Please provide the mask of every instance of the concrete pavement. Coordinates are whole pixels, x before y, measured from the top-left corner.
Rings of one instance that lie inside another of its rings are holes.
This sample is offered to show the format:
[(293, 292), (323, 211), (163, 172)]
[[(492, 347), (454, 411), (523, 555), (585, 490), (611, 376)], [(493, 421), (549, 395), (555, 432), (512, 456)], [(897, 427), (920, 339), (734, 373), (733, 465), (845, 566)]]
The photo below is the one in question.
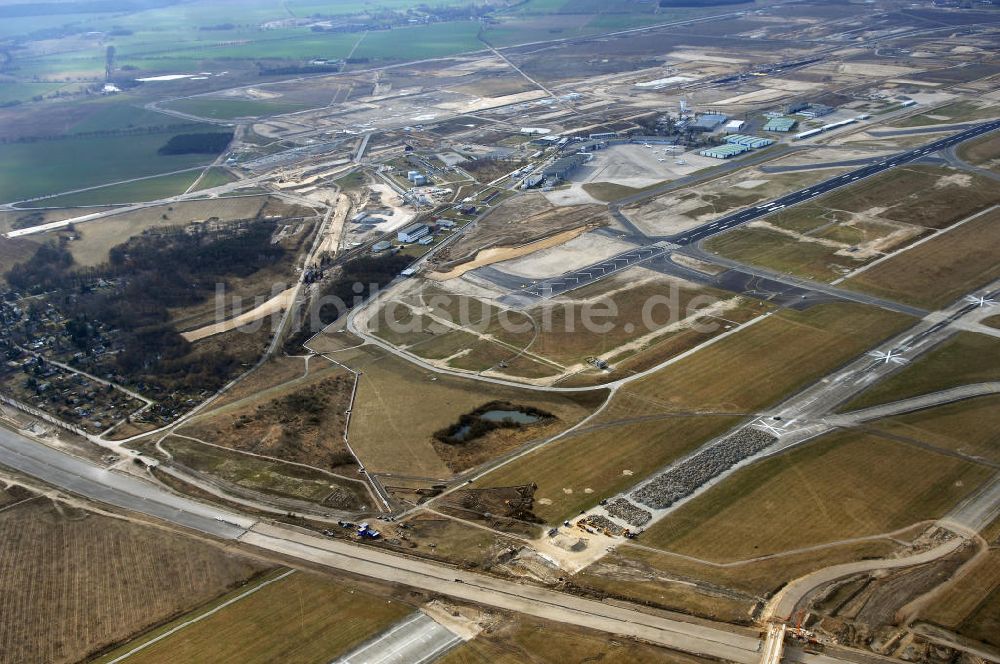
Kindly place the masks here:
[(117, 507), (134, 511), (225, 539), (234, 539), (255, 523), (254, 519), (198, 502), (172, 493), (157, 485), (127, 474), (104, 469), (92, 463), (38, 443), (0, 426), (0, 464), (34, 477), (72, 493)]
[(269, 525), (174, 494), (159, 486), (125, 474), (101, 468), (92, 463), (38, 443), (8, 429), (0, 428), (0, 464), (89, 499), (158, 518), (181, 526), (229, 540), (236, 540), (260, 549), (344, 571), (569, 624), (637, 638), (682, 651), (711, 656), (742, 664), (756, 663), (759, 639), (743, 630), (697, 624), (652, 615), (517, 582), (494, 578), (431, 562), (397, 555), (372, 547), (305, 534), (288, 527)]
[(391, 554), (372, 547), (364, 547), (296, 532), (288, 529), (259, 524), (239, 538), (244, 543), (337, 569), (424, 589), (460, 599), (560, 622), (636, 638), (681, 651), (715, 657), (743, 664), (757, 664), (760, 639), (741, 629), (724, 629), (652, 615), (531, 585), (487, 576), (426, 561)]
[(334, 664), (428, 664), (462, 642), (461, 638), (436, 622), (423, 612), (418, 611), (384, 632), (367, 641), (346, 655), (335, 660)]

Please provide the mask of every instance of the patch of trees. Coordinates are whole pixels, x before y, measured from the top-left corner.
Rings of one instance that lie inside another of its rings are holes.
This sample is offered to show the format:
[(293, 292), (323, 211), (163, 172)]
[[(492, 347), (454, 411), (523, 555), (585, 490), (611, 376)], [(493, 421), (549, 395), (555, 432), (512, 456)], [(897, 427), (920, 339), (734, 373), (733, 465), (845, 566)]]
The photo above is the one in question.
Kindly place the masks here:
[[(316, 316), (308, 319), (284, 342), (284, 350), (288, 353), (298, 352), (306, 341), (349, 310), (374, 295), (400, 274), (413, 261), (408, 256), (394, 255), (366, 256), (353, 259), (343, 265), (339, 276), (330, 282), (322, 289), (320, 297), (321, 305)], [(310, 325), (317, 321), (318, 326)]]
[(287, 251), (279, 244), (270, 243), (277, 222), (264, 220), (231, 224), (209, 230), (141, 235), (111, 249), (108, 264), (87, 270), (74, 269), (72, 256), (64, 244), (50, 243), (41, 246), (29, 260), (14, 266), (5, 277), (12, 288), (32, 293), (58, 291), (50, 300), (68, 320), (66, 330), (74, 344), (85, 347), (99, 325), (115, 330), (121, 349), (110, 358), (114, 366), (106, 368), (134, 377), (148, 375), (149, 382), (167, 381), (186, 388), (209, 389), (217, 387), (236, 370), (239, 360), (226, 353), (193, 353), (191, 345), (173, 328), (169, 309), (201, 303), (214, 294), (216, 284), (234, 276), (242, 278), (281, 260)]
[(34, 254), (28, 261), (14, 265), (8, 272), (6, 276), (7, 283), (14, 289), (31, 293), (45, 292), (64, 285), (66, 271), (73, 265), (73, 257), (63, 244), (50, 241), (40, 246)]
[(516, 405), (509, 402), (493, 401), (483, 405), (468, 413), (461, 415), (458, 421), (447, 427), (435, 432), (434, 437), (441, 442), (450, 445), (460, 445), (481, 437), (494, 430), (505, 428), (520, 428), (526, 425), (509, 419), (493, 420), (484, 419), (482, 415), (490, 411), (498, 410), (503, 411), (515, 411), (537, 417), (539, 421), (553, 419), (552, 413), (534, 407)]
[(323, 304), (319, 312), (319, 317), (324, 326), (334, 321), (347, 310), (363, 302), (375, 294), (394, 279), (412, 262), (412, 258), (401, 255), (386, 255), (384, 256), (365, 256), (354, 259), (344, 264), (341, 276), (330, 283), (324, 291), (323, 300), (332, 300)]
[(342, 69), (340, 65), (331, 65), (293, 65), (289, 66), (266, 68), (262, 66), (259, 70), (259, 76), (299, 75), (303, 75), (323, 73), (339, 73)]
[(205, 154), (218, 154), (225, 150), (233, 138), (234, 132), (208, 132), (210, 133), (181, 134), (171, 137), (167, 143), (157, 151), (159, 155)]
[[(15, 138), (0, 137), (0, 144), (13, 143), (32, 143), (50, 141), (55, 141), (73, 138), (86, 138), (109, 137), (137, 135), (148, 135), (168, 132), (179, 131), (197, 126), (191, 122), (186, 124), (160, 125), (89, 131), (90, 132), (78, 132), (70, 134), (59, 134), (24, 136), (19, 136)], [(116, 81), (116, 85), (123, 88), (132, 87), (125, 83)], [(50, 96), (61, 96), (58, 91)]]

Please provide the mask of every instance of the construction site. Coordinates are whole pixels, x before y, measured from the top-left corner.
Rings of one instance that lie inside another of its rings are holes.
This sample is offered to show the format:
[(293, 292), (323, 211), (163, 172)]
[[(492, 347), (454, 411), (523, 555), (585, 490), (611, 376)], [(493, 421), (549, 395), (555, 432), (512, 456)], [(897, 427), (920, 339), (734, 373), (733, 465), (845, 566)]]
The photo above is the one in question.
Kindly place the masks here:
[[(115, 509), (141, 507), (210, 539), (384, 583), (416, 606), (451, 597), (461, 609), (395, 615), (315, 661), (467, 661), (540, 649), (498, 627), (513, 614), (587, 630), (693, 664), (888, 661), (964, 664), (1000, 660), (1000, 578), (995, 572), (1000, 533), (1000, 478), (994, 446), (1000, 371), (1000, 268), (996, 260), (1000, 110), (1000, 19), (992, 7), (877, 1), (864, 7), (804, 1), (690, 8), (666, 21), (662, 1), (640, 25), (584, 31), (580, 11), (526, 14), (506, 6), (469, 17), (475, 49), (396, 61), (352, 54), (389, 33), (442, 24), (413, 8), (407, 23), (333, 31), (322, 17), (292, 16), (265, 30), (307, 29), (324, 39), (351, 38), (350, 56), (287, 65), (297, 74), (203, 91), (188, 79), (144, 81), (177, 92), (145, 103), (142, 112), (233, 131), (231, 141), (181, 194), (128, 202), (57, 204), (89, 188), (6, 202), (0, 211), (5, 366), (0, 373), (1, 465), (103, 499), (73, 455), (114, 479)], [(503, 43), (509, 21), (533, 37)], [(57, 455), (38, 462), (25, 445)]]

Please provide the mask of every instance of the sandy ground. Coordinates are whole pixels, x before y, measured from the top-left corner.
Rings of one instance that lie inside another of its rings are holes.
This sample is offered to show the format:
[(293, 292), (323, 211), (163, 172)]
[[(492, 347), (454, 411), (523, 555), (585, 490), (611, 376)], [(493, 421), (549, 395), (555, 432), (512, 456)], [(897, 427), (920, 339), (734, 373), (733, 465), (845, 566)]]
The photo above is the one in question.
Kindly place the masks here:
[(601, 202), (596, 199), (584, 190), (581, 183), (572, 183), (569, 188), (556, 190), (549, 192), (543, 192), (543, 196), (551, 203), (558, 206), (570, 206), (590, 204), (600, 204)]
[(839, 65), (838, 70), (843, 73), (847, 74), (879, 78), (894, 76), (903, 76), (920, 72), (924, 69), (895, 65), (879, 64), (868, 62), (861, 62), (855, 63), (847, 62)]
[(371, 189), (381, 194), (381, 202), (376, 208), (392, 209), (392, 216), (378, 215), (383, 217), (387, 220), (374, 226), (381, 233), (393, 231), (406, 226), (415, 216), (415, 212), (403, 207), (398, 195), (387, 185), (383, 183), (375, 183), (370, 185)]
[[(641, 188), (687, 175), (708, 166), (718, 165), (719, 161), (690, 152), (676, 154), (665, 146), (657, 145), (647, 148), (642, 145), (627, 144), (613, 146), (594, 153), (591, 161), (575, 171), (569, 180), (574, 183), (583, 183), (606, 182), (637, 188)], [(680, 165), (675, 163), (680, 158), (687, 162)]]
[(291, 287), (251, 310), (227, 320), (183, 333), (183, 338), (189, 342), (193, 342), (243, 326), (284, 310), (290, 306), (294, 295), (295, 287)]
[(497, 267), (504, 272), (531, 279), (545, 278), (565, 273), (605, 259), (634, 247), (634, 244), (591, 233), (584, 233), (563, 244), (538, 251), (526, 256), (505, 262)]
[(334, 212), (331, 217), (329, 226), (318, 250), (318, 254), (327, 253), (335, 254), (338, 250), (343, 235), (348, 214), (351, 208), (351, 203), (350, 198), (344, 195), (340, 195)]
[(463, 114), (476, 112), (508, 105), (531, 101), (549, 96), (544, 90), (531, 90), (531, 91), (489, 98), (479, 98), (468, 101), (446, 102), (435, 105), (439, 108)]
[(566, 243), (589, 230), (584, 226), (559, 233), (538, 241), (515, 247), (503, 247), (486, 249), (478, 252), (473, 260), (462, 264), (445, 273), (433, 272), (427, 275), (431, 280), (443, 281), (460, 277), (466, 273), (477, 268), (517, 258)]
[(779, 89), (765, 88), (763, 89), (745, 93), (717, 101), (715, 104), (724, 106), (727, 105), (764, 102), (785, 97), (794, 93)]

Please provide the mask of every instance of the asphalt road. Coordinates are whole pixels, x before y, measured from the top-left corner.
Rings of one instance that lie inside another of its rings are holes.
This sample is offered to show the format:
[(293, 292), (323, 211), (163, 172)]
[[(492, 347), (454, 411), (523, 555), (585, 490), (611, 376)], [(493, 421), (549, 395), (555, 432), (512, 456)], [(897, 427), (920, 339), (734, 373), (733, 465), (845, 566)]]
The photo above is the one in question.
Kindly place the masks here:
[(931, 153), (948, 148), (975, 137), (1000, 129), (1000, 120), (994, 120), (969, 127), (957, 133), (921, 146), (885, 158), (875, 163), (867, 165), (773, 200), (765, 204), (754, 206), (686, 231), (667, 237), (669, 241), (682, 246), (692, 244), (783, 209), (821, 196), (834, 190), (922, 158)]
[(367, 641), (348, 654), (335, 660), (334, 664), (425, 664), (433, 661), (452, 648), (461, 643), (462, 639), (437, 623), (423, 612), (418, 611), (372, 639)]
[(173, 494), (154, 484), (126, 474), (102, 468), (92, 463), (38, 443), (0, 426), (0, 464), (34, 477), (72, 493), (117, 507), (134, 511), (225, 539), (234, 539), (254, 524), (255, 520), (229, 512)]
[[(952, 147), (972, 138), (1000, 129), (1000, 119), (970, 126), (957, 133), (913, 149), (889, 156), (760, 205), (754, 206), (673, 235), (651, 239), (655, 242), (628, 250), (601, 262), (523, 287), (501, 298), (500, 301), (509, 306), (520, 307), (576, 289), (620, 271), (695, 244), (704, 240), (784, 209), (817, 198), (835, 190), (923, 158), (932, 153)], [(867, 303), (882, 307), (886, 304), (872, 301)], [(618, 206), (612, 206), (613, 211), (618, 211)], [(846, 297), (838, 291), (838, 297)], [(920, 311), (908, 311), (915, 314)]]

